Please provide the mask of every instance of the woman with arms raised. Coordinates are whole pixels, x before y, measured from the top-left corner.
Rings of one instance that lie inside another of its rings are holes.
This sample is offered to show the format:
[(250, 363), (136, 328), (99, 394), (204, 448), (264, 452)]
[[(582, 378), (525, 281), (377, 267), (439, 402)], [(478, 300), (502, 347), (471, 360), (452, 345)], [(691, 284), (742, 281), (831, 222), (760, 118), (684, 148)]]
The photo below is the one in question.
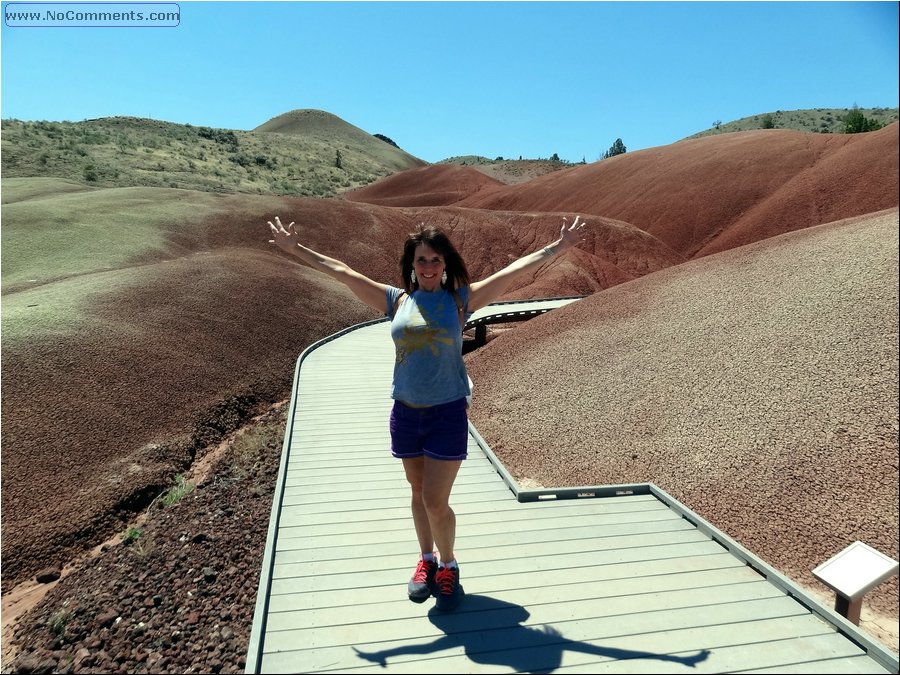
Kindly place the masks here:
[(406, 239), (399, 265), (403, 288), (372, 280), (343, 263), (303, 246), (293, 222), (284, 227), (278, 217), (268, 223), (273, 237), (269, 242), (346, 285), (362, 302), (391, 317), (391, 334), (396, 351), (391, 398), (395, 400), (390, 418), (391, 453), (401, 460), (412, 491), (412, 514), (421, 555), (408, 587), (408, 597), (415, 602), (423, 602), (434, 594), (438, 610), (454, 610), (462, 595), (454, 549), (457, 521), (448, 500), (456, 477), (468, 450), (467, 396), (471, 393), (462, 355), (462, 328), (468, 316), (499, 298), (518, 276), (534, 271), (550, 259), (584, 240), (585, 226), (578, 216), (570, 226), (564, 217), (559, 238), (539, 251), (524, 256), (481, 281), (471, 282), (465, 263), (447, 236), (439, 229), (424, 225)]

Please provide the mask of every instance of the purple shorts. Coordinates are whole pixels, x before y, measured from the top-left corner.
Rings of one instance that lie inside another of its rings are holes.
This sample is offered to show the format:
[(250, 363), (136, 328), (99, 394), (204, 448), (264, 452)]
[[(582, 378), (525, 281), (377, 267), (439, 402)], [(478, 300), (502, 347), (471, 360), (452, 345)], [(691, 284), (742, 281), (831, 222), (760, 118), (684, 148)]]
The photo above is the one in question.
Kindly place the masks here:
[(390, 418), (391, 447), (392, 455), (398, 458), (413, 458), (425, 455), (434, 459), (451, 460), (462, 460), (467, 458), (468, 432), (468, 424), (466, 398), (449, 403), (422, 408), (410, 407), (399, 401), (395, 401)]

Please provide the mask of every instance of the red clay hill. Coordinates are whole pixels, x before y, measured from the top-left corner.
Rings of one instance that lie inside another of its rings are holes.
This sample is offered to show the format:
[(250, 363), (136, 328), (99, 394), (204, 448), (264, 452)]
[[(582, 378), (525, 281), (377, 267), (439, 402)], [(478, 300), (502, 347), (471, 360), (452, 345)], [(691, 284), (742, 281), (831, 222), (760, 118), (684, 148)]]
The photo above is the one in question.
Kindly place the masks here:
[(625, 222), (647, 232), (686, 258), (703, 256), (806, 227), (889, 208), (897, 203), (899, 124), (894, 123), (878, 131), (865, 134), (812, 134), (789, 130), (757, 130), (700, 138), (617, 156), (597, 163), (555, 171), (520, 184), (508, 185), (478, 176), (481, 172), (469, 166), (437, 165), (402, 172), (345, 195), (349, 200), (394, 206), (447, 205), (484, 210), (593, 214)]
[(440, 206), (452, 204), (472, 195), (493, 190), (505, 186), (503, 182), (488, 176), (474, 167), (451, 164), (438, 164), (400, 172), (364, 187), (343, 194), (345, 198), (354, 201), (387, 206)]
[(454, 205), (478, 209), (593, 214), (621, 220), (649, 233), (687, 258), (706, 255), (806, 227), (890, 208), (898, 203), (898, 122), (877, 131), (865, 134), (811, 134), (788, 130), (762, 130), (733, 133), (681, 142), (617, 156), (596, 163), (555, 172), (521, 184), (486, 193), (474, 193)]
[[(81, 291), (79, 305), (65, 304), (59, 285), (4, 289), (2, 535), (3, 592), (49, 565), (58, 565), (123, 528), (129, 517), (232, 428), (271, 403), (287, 399), (296, 358), (311, 341), (376, 315), (338, 284), (269, 247), (266, 220), (297, 221), (308, 245), (382, 281), (397, 283), (401, 241), (422, 221), (448, 228), (477, 280), (555, 238), (564, 215), (585, 215), (591, 232), (583, 247), (558, 258), (510, 291), (509, 298), (583, 294), (589, 298), (506, 332), (467, 358), (477, 385), (473, 419), (517, 478), (555, 484), (654, 481), (770, 562), (808, 582), (807, 570), (857, 537), (897, 555), (897, 290), (898, 123), (878, 131), (855, 135), (824, 135), (775, 130), (726, 134), (635, 152), (505, 187), (452, 168), (415, 169), (369, 190), (381, 204), (334, 200), (223, 196), (225, 216), (199, 215), (168, 224), (165, 252), (135, 260), (133, 266), (55, 282)], [(7, 310), (44, 303), (70, 319), (66, 329), (32, 344), (9, 341)], [(897, 581), (873, 595), (873, 606), (897, 621)]]

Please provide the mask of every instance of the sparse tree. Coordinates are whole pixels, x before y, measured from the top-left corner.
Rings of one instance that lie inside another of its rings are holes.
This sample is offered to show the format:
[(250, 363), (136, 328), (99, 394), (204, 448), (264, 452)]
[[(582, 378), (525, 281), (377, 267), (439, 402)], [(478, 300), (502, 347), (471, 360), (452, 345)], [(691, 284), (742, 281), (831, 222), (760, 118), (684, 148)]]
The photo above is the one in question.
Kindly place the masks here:
[(557, 162), (561, 161), (557, 153), (552, 153), (554, 154), (550, 157), (550, 161)]
[(340, 150), (336, 150), (336, 154), (335, 163), (336, 168), (341, 169), (342, 167), (342, 156)]
[(713, 122), (712, 126), (717, 130), (719, 130), (722, 124), (721, 120), (717, 120)]
[(775, 128), (774, 118), (771, 114), (767, 113), (762, 118), (762, 129), (771, 129)]
[(617, 155), (624, 154), (627, 152), (626, 146), (624, 144), (621, 138), (617, 138), (613, 145), (603, 154), (603, 160)]

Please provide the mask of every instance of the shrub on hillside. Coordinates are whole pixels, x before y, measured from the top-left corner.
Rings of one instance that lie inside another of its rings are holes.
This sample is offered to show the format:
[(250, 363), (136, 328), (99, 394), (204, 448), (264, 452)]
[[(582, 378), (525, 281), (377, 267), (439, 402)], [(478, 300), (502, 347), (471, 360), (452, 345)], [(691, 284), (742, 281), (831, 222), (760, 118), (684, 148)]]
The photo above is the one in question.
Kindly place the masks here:
[(386, 136), (381, 134), (374, 134), (374, 138), (375, 137), (399, 149), (399, 147), (393, 140)]
[(236, 134), (232, 131), (228, 130), (214, 129), (206, 127), (201, 127), (197, 129), (198, 136), (208, 139), (220, 144), (232, 146), (232, 147), (236, 148), (239, 143)]
[(873, 131), (880, 129), (884, 125), (873, 119), (866, 118), (859, 108), (855, 106), (843, 119), (844, 125), (844, 133), (852, 134)]

